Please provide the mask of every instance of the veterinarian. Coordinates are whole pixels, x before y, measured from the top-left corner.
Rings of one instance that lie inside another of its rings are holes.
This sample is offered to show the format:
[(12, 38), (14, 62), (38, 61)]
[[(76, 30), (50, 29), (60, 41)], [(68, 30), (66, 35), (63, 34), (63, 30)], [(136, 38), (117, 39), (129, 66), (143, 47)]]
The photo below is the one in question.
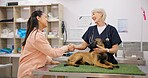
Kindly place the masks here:
[[(92, 26), (89, 27), (87, 31), (86, 31), (82, 37), (82, 39), (85, 41), (81, 42), (83, 43), (79, 45), (75, 45), (75, 49), (82, 50), (86, 49), (87, 47), (91, 49), (89, 50), (92, 51), (94, 50), (100, 52), (107, 52), (108, 56), (108, 61), (114, 64), (118, 64), (118, 63), (114, 57), (113, 55), (118, 51), (119, 45), (122, 42), (120, 37), (115, 27), (106, 23), (105, 21), (106, 17), (106, 13), (104, 9), (96, 9), (92, 10), (92, 18), (96, 25)], [(91, 44), (96, 38), (101, 38), (103, 41), (105, 45), (105, 48), (101, 47), (102, 46), (98, 46), (98, 48), (95, 48), (95, 49), (90, 46)]]
[(64, 52), (71, 51), (75, 50), (74, 49), (74, 45), (72, 44), (70, 44), (66, 46), (64, 46), (60, 48), (52, 48), (49, 43), (47, 39), (43, 33), (43, 29), (47, 27), (47, 18), (46, 14), (45, 14), (41, 11), (37, 10), (39, 11), (34, 11), (31, 15), (27, 23), (27, 33), (25, 38), (22, 44), (22, 48), (21, 55), (19, 61), (19, 65), (17, 78), (34, 78), (33, 73), (32, 75), (32, 71), (41, 67), (45, 66), (45, 64), (58, 64), (59, 62), (54, 61), (53, 62), (52, 57), (57, 57), (62, 56)]

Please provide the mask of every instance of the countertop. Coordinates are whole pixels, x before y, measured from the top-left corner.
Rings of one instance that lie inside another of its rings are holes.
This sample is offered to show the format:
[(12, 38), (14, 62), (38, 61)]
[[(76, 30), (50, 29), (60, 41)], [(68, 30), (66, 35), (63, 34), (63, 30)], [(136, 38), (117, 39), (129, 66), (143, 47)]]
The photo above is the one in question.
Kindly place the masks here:
[(48, 75), (63, 76), (70, 76), (74, 77), (72, 76), (81, 77), (96, 77), (111, 78), (148, 78), (148, 66), (138, 66), (140, 69), (141, 70), (146, 74), (146, 76), (136, 75), (132, 75), (118, 74), (108, 74), (94, 73), (82, 73), (68, 72), (50, 72), (49, 69), (56, 66), (57, 65), (50, 65), (46, 66), (42, 68), (38, 69), (34, 71), (33, 72), (33, 73), (37, 78), (41, 76), (42, 75)]

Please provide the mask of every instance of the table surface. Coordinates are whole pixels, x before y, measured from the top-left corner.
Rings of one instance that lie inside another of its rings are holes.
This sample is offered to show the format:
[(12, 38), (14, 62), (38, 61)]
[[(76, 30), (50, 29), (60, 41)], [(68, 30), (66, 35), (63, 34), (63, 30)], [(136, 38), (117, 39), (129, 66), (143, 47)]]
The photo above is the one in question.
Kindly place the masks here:
[(0, 54), (0, 57), (15, 57), (19, 58), (20, 56), (20, 54)]
[[(42, 68), (38, 69), (34, 71), (33, 72), (34, 75), (49, 75), (64, 76), (72, 76), (87, 77), (102, 77), (109, 78), (107, 77), (111, 78), (115, 78), (119, 77), (122, 78), (120, 77), (125, 78), (132, 78), (130, 77), (135, 78), (148, 78), (148, 66), (138, 66), (145, 74), (146, 72), (146, 76), (135, 75), (131, 75), (117, 74), (108, 74), (94, 73), (77, 73), (63, 72), (49, 72), (49, 69), (57, 65), (49, 65), (47, 66), (46, 66)], [(0, 56), (1, 57), (12, 57), (19, 58), (20, 56), (20, 54), (3, 54), (1, 55)], [(58, 57), (60, 58), (55, 58), (55, 60), (62, 61), (66, 61), (68, 57)]]
[(138, 66), (145, 74), (146, 72), (146, 76), (136, 75), (132, 75), (118, 74), (109, 74), (95, 73), (82, 73), (68, 72), (50, 72), (49, 69), (56, 66), (57, 65), (49, 65), (38, 69), (34, 71), (33, 72), (34, 75), (48, 75), (63, 76), (71, 76), (86, 77), (102, 77), (109, 78), (107, 77), (112, 78), (119, 78), (117, 77), (122, 78), (148, 78), (148, 66)]

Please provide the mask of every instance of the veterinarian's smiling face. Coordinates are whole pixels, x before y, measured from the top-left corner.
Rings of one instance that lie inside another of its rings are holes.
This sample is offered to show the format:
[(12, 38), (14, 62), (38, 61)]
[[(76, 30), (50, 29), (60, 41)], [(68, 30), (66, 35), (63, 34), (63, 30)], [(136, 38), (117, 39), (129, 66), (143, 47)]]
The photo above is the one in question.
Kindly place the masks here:
[(100, 12), (96, 12), (92, 13), (92, 19), (93, 19), (95, 23), (102, 21), (103, 21), (102, 18), (103, 14)]

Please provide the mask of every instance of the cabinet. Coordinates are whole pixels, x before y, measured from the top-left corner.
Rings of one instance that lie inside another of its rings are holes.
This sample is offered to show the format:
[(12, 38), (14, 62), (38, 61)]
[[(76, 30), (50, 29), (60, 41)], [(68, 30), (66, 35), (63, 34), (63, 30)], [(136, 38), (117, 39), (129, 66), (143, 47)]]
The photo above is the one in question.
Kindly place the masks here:
[[(18, 6), (1, 6), (0, 9), (0, 49), (7, 48), (13, 49), (13, 53), (18, 53), (20, 50), (22, 41), (24, 40), (24, 35), (26, 28), (27, 21), (33, 11), (37, 10), (41, 10), (42, 11), (46, 14), (47, 14), (48, 18), (48, 25), (44, 32), (46, 35), (48, 40), (52, 47), (58, 47), (63, 45), (63, 38), (62, 29), (63, 11), (63, 5), (61, 4), (51, 4), (49, 5), (36, 5)], [(20, 33), (19, 33), (22, 29), (21, 36)]]

